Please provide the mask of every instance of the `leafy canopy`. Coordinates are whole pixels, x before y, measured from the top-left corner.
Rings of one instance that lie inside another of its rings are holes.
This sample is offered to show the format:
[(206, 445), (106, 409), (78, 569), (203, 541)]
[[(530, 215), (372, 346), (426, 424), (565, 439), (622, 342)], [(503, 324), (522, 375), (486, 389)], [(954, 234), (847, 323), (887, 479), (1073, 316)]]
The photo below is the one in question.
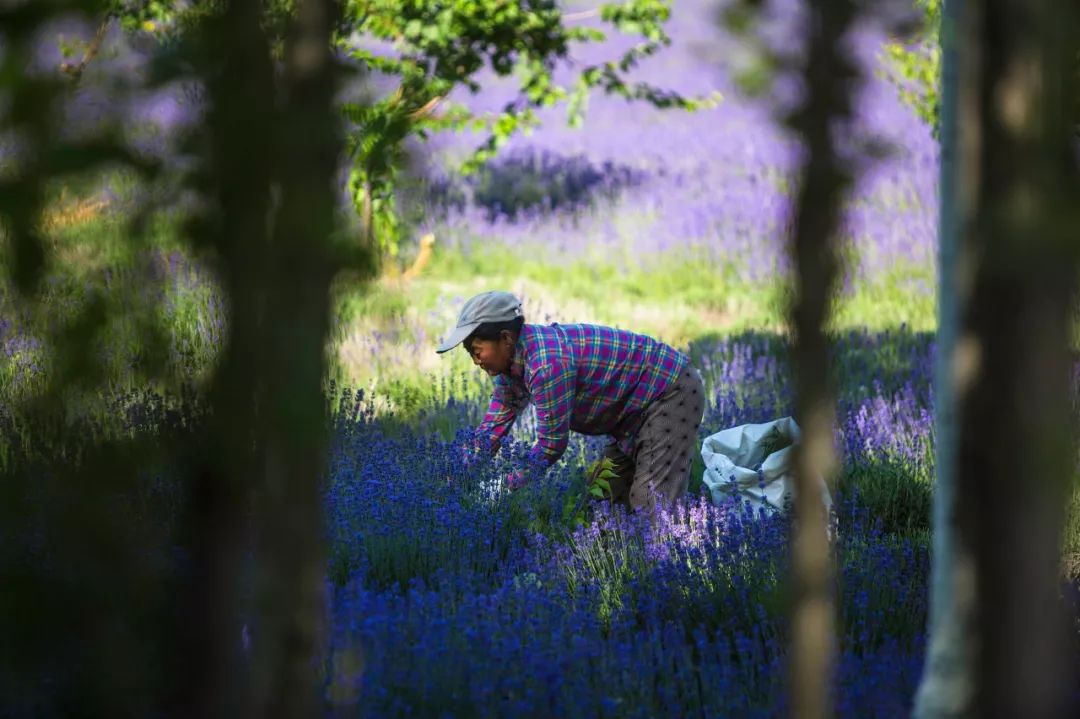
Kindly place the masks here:
[[(884, 46), (891, 72), (889, 76), (897, 87), (901, 97), (932, 129), (935, 139), (939, 136), (941, 89), (941, 33), (943, 0), (914, 0), (922, 15), (922, 27), (915, 37), (905, 42), (893, 41)], [(1072, 66), (1073, 97), (1072, 118), (1080, 135), (1080, 42), (1077, 42), (1074, 51), (1075, 60)]]
[(885, 50), (892, 72), (889, 77), (897, 87), (903, 101), (909, 105), (923, 121), (931, 126), (935, 138), (939, 135), (941, 49), (940, 36), (942, 8), (942, 0), (915, 0), (923, 16), (922, 28), (910, 42), (893, 41), (886, 44)]
[[(474, 172), (495, 155), (515, 133), (531, 131), (538, 123), (537, 110), (565, 104), (569, 124), (576, 127), (582, 122), (590, 92), (596, 90), (661, 107), (692, 111), (716, 105), (719, 95), (692, 99), (647, 83), (630, 81), (627, 76), (642, 60), (657, 53), (672, 42), (663, 28), (671, 13), (670, 0), (627, 0), (568, 15), (552, 0), (343, 0), (341, 17), (333, 41), (340, 58), (361, 72), (392, 77), (397, 87), (384, 98), (343, 101), (341, 108), (348, 122), (347, 147), (351, 161), (348, 189), (368, 242), (377, 244), (383, 255), (396, 256), (402, 237), (395, 196), (404, 162), (405, 145), (410, 136), (424, 140), (433, 132), (471, 130), (486, 136), (461, 166), (463, 173)], [(221, 0), (111, 0), (109, 13), (131, 31), (153, 32), (164, 44), (181, 39), (186, 31), (221, 9)], [(553, 75), (577, 44), (602, 42), (608, 37), (604, 31), (578, 22), (595, 18), (619, 32), (641, 38), (632, 48), (606, 62), (576, 68), (572, 82), (563, 87)], [(497, 112), (477, 114), (450, 98), (460, 87), (474, 94), (480, 90), (479, 74), (488, 69), (499, 77), (516, 77), (516, 96)], [(264, 19), (278, 53), (295, 4), (295, 0), (264, 0)]]

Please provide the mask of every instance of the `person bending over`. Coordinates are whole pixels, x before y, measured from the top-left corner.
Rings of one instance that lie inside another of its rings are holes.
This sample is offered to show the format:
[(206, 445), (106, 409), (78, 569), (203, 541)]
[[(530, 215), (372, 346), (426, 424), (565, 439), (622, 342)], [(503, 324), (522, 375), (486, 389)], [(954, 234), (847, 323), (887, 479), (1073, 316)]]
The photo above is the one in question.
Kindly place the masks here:
[[(530, 466), (549, 467), (561, 458), (567, 447), (571, 430), (586, 435), (608, 435), (611, 441), (605, 446), (604, 456), (611, 460), (617, 478), (610, 480), (612, 501), (635, 509), (654, 508), (658, 499), (669, 504), (686, 493), (706, 397), (701, 376), (684, 354), (653, 338), (624, 330), (592, 324), (526, 324), (519, 299), (509, 292), (491, 291), (474, 296), (464, 304), (456, 325), (436, 351), (443, 354), (461, 343), (476, 365), (493, 378), (494, 388), (489, 408), (478, 430), (480, 445), (475, 448), (475, 458), (496, 454), (513, 423), (530, 402), (536, 407), (538, 440), (529, 452)], [(532, 479), (517, 471), (506, 481), (513, 489)]]

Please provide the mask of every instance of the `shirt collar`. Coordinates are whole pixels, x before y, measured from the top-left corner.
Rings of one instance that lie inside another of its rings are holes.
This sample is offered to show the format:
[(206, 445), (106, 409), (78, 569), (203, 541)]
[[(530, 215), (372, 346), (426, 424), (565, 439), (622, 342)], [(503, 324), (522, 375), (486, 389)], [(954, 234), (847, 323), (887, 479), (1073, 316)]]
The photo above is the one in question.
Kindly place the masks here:
[(529, 325), (524, 324), (518, 339), (515, 345), (514, 356), (511, 363), (510, 370), (510, 375), (512, 378), (523, 379), (526, 359), (526, 335), (529, 331)]

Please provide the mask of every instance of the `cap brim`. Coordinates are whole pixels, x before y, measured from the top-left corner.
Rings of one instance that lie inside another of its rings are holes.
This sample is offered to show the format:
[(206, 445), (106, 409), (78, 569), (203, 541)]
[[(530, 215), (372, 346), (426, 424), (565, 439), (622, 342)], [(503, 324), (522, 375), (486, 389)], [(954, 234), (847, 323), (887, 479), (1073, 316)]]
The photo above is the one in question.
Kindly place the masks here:
[(466, 339), (481, 323), (475, 323), (468, 325), (455, 327), (449, 336), (436, 350), (437, 353), (444, 353), (454, 348)]

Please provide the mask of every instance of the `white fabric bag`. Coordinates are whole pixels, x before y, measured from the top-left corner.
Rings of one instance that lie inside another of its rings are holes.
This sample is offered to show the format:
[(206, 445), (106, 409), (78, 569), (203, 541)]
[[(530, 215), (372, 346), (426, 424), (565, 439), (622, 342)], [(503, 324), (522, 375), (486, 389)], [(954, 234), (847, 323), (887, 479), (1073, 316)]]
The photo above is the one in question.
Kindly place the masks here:
[[(793, 448), (801, 438), (800, 429), (792, 417), (787, 417), (762, 424), (748, 424), (723, 430), (704, 439), (701, 452), (705, 467), (703, 481), (710, 491), (712, 502), (717, 505), (730, 501), (733, 493), (757, 506), (763, 504), (780, 509), (793, 500), (794, 480), (794, 461)], [(816, 482), (820, 487), (824, 509), (831, 512), (832, 500), (825, 482), (819, 476)]]

